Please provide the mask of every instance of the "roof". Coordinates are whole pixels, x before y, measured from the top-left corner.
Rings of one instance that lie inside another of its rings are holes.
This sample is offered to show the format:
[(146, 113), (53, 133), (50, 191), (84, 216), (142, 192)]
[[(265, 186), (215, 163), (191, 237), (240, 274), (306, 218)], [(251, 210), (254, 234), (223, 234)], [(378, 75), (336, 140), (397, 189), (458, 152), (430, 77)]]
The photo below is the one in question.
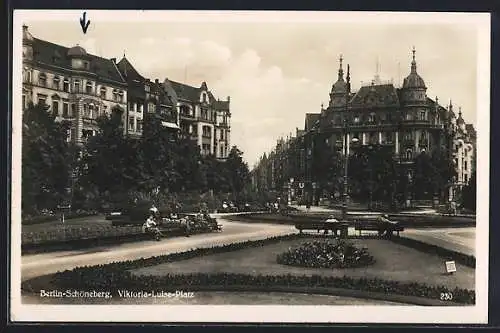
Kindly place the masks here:
[(123, 77), (127, 80), (137, 80), (141, 81), (141, 82), (145, 80), (143, 76), (139, 74), (139, 73), (133, 66), (125, 56), (117, 63), (117, 66), (119, 70)]
[[(51, 66), (55, 66), (69, 70), (72, 70), (71, 63), (71, 59), (68, 55), (69, 48), (39, 39), (34, 38), (33, 43), (33, 57), (35, 62)], [(106, 80), (111, 80), (120, 83), (126, 83), (115, 64), (112, 60), (89, 54), (86, 55), (90, 62), (90, 72), (97, 74), (99, 78)]]
[(365, 86), (361, 87), (351, 100), (351, 105), (354, 107), (380, 107), (395, 106), (399, 106), (399, 100), (398, 96), (397, 91), (393, 84), (383, 84), (379, 85), (375, 85)]
[(320, 120), (320, 118), (321, 114), (311, 113), (306, 113), (305, 126), (305, 131), (312, 129), (315, 123)]
[(177, 82), (169, 80), (179, 99), (187, 100), (192, 101), (198, 101), (201, 90), (202, 89), (198, 88), (192, 86)]

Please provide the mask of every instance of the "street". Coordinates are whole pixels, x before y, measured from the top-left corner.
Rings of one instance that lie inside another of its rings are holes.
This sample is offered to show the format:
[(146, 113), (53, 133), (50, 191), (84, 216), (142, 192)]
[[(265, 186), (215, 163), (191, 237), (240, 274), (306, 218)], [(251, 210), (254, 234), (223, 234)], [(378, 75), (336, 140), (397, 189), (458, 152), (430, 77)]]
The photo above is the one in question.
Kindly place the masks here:
[(253, 224), (229, 221), (219, 218), (219, 223), (223, 225), (223, 231), (220, 233), (200, 234), (189, 237), (178, 237), (166, 239), (159, 242), (153, 240), (149, 241), (120, 244), (80, 250), (55, 252), (22, 256), (21, 271), (22, 280), (74, 268), (79, 266), (103, 264), (118, 261), (130, 260), (184, 251), (195, 248), (212, 246), (259, 239), (296, 232), (294, 226), (258, 223)]

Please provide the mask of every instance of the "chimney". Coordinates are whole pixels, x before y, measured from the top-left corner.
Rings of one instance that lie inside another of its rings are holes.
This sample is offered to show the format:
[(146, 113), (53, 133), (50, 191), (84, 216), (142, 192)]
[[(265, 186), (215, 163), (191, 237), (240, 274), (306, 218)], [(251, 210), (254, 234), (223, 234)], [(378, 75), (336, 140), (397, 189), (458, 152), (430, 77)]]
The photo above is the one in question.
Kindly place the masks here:
[(155, 79), (155, 83), (158, 84), (159, 83), (159, 79)]
[(116, 63), (116, 58), (112, 58), (110, 59), (115, 65)]
[(230, 102), (230, 96), (228, 96), (227, 99), (228, 102)]
[(22, 29), (23, 27), (23, 32), (27, 31), (28, 30), (28, 26), (25, 24), (23, 24)]

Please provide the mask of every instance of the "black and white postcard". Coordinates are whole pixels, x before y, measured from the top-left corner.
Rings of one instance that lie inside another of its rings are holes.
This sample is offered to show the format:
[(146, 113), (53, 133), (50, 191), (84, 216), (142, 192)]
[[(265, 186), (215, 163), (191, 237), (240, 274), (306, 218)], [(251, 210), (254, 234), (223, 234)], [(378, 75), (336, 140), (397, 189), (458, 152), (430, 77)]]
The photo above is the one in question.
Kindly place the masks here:
[(13, 24), (11, 283), (11, 320), (21, 322), (114, 322), (403, 323), (487, 324), (488, 312), (490, 49), (490, 15), (485, 13), (172, 11), (81, 10), (15, 10)]

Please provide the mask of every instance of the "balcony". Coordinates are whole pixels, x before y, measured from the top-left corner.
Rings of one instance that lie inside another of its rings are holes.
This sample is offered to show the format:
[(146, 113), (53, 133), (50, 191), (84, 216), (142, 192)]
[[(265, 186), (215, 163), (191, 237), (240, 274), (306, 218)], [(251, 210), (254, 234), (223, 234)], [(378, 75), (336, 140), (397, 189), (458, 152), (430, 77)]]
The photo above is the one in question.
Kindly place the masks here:
[(88, 118), (82, 117), (82, 120), (84, 124), (88, 124), (97, 126), (97, 119), (93, 118)]

